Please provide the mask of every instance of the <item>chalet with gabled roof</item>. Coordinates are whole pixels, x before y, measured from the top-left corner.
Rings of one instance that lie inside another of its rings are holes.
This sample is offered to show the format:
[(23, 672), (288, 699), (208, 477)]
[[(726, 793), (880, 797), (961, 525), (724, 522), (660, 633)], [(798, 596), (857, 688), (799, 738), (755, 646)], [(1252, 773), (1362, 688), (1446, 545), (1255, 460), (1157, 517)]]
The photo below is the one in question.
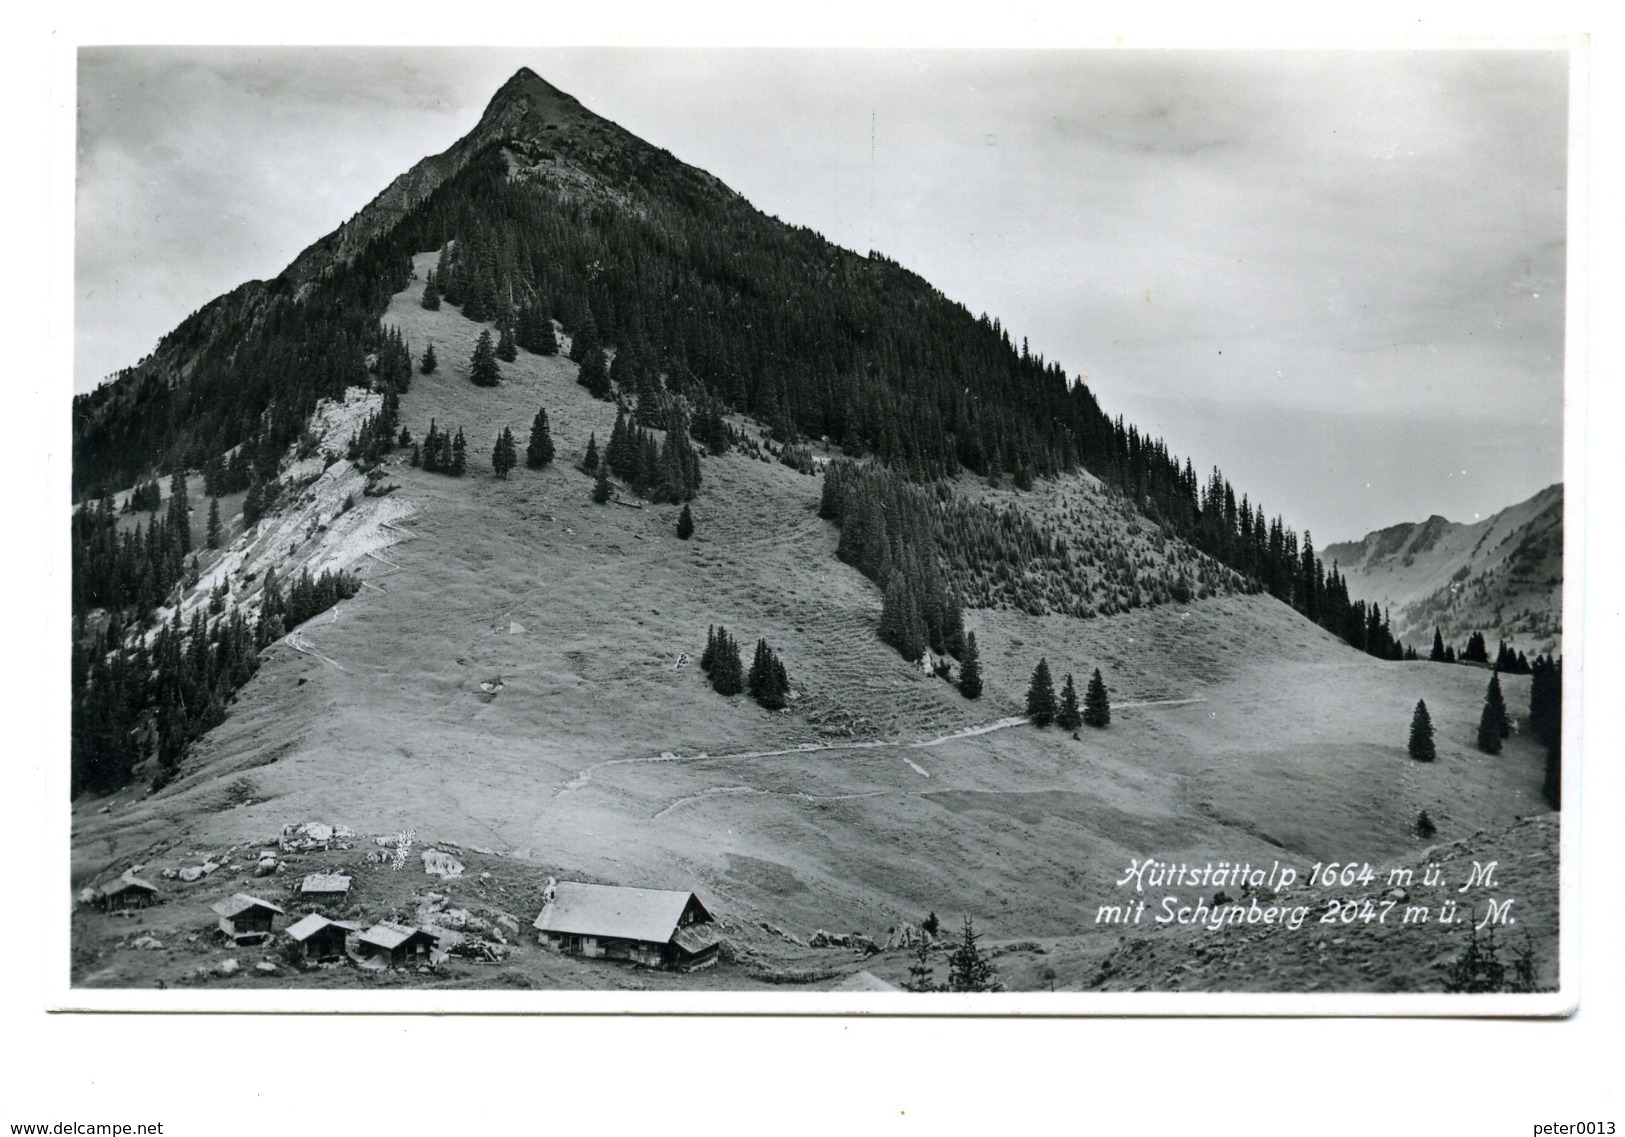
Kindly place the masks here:
[(219, 929), (238, 944), (260, 943), (271, 936), (275, 915), (283, 914), (284, 909), (273, 903), (244, 893), (237, 893), (228, 899), (217, 902), (210, 907), (219, 917)]
[(652, 967), (698, 968), (716, 961), (721, 942), (712, 916), (693, 892), (620, 887), (566, 881), (555, 884), (535, 923), (539, 943), (565, 954), (629, 961)]

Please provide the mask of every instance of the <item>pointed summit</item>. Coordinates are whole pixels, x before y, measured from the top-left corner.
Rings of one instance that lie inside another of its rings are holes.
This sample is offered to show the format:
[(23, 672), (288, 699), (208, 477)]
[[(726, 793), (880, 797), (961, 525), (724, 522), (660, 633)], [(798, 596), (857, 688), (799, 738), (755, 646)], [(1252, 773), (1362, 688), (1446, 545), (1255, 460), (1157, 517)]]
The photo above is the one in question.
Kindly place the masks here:
[(553, 86), (528, 67), (521, 67), (494, 94), (474, 132), (476, 136), (486, 139), (497, 137), (533, 137), (550, 124), (557, 126), (596, 118), (573, 97)]

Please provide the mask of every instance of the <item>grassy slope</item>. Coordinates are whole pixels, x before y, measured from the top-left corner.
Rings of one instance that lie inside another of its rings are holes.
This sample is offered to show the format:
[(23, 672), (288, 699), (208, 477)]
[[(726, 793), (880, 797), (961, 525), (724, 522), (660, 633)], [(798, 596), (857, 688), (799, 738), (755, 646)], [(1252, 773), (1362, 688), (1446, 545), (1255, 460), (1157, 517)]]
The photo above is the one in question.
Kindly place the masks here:
[[(423, 312), (410, 285), (389, 313), (418, 353), (431, 337), (443, 366), (402, 398), (402, 420), (420, 437), (431, 418), (469, 436), (472, 472), (462, 480), (391, 467), (416, 533), (364, 572), (374, 586), (301, 630), (320, 657), (276, 645), (221, 727), (196, 747), (182, 783), (148, 800), (126, 792), (109, 815), (76, 806), (76, 884), (163, 842), (201, 847), (266, 841), (286, 822), (322, 819), (376, 834), (414, 826), (423, 837), (491, 847), (545, 872), (639, 885), (694, 888), (738, 924), (767, 919), (805, 936), (818, 926), (882, 936), (897, 921), (970, 912), (993, 937), (1082, 937), (1091, 961), (1117, 939), (1091, 930), (1093, 913), (1131, 856), (1400, 859), (1418, 849), (1408, 826), (1426, 807), (1445, 841), (1539, 812), (1540, 754), (1520, 737), (1493, 760), (1470, 749), (1486, 675), (1474, 668), (1381, 663), (1349, 650), (1267, 598), (1229, 597), (1085, 622), (982, 610), (967, 615), (982, 644), (987, 693), (975, 704), (915, 670), (874, 638), (878, 590), (832, 556), (837, 532), (815, 516), (818, 480), (736, 455), (707, 460), (692, 542), (676, 541), (674, 507), (593, 505), (588, 478), (573, 468), (591, 431), (607, 439), (614, 409), (585, 395), (568, 360), (522, 355), (496, 392), (468, 385), (465, 365), (479, 329), (450, 308)], [(1101, 666), (1117, 706), (1112, 728), (1081, 740), (1021, 725), (928, 746), (908, 746), (1018, 714), (1030, 670), (1043, 654), (1059, 677)], [(725, 623), (746, 646), (762, 635), (780, 650), (801, 697), (792, 712), (771, 716), (745, 700), (715, 697), (695, 665), (673, 668), (679, 651), (698, 658), (709, 622)], [(523, 442), (537, 404), (547, 405), (560, 458), (548, 469), (492, 478), (488, 451), (504, 424)], [(1420, 767), (1403, 755), (1410, 708), (1425, 696), (1440, 727), (1440, 763)], [(1527, 705), (1527, 680), (1511, 678), (1506, 695), (1516, 714)]]

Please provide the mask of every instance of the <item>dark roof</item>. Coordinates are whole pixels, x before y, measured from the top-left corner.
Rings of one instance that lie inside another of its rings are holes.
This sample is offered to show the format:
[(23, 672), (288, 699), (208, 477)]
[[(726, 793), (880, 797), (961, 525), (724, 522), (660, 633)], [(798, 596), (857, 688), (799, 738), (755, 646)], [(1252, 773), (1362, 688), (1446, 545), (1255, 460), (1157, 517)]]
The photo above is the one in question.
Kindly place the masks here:
[(697, 906), (703, 920), (709, 920), (710, 916), (692, 892), (635, 888), (589, 884), (581, 882), (560, 882), (554, 886), (554, 898), (545, 905), (533, 925), (540, 931), (662, 943), (670, 942), (684, 912), (691, 902)]
[(212, 910), (225, 918), (233, 918), (255, 908), (263, 908), (279, 914), (284, 911), (280, 906), (265, 900), (242, 893), (236, 893), (231, 898), (217, 902), (211, 906)]

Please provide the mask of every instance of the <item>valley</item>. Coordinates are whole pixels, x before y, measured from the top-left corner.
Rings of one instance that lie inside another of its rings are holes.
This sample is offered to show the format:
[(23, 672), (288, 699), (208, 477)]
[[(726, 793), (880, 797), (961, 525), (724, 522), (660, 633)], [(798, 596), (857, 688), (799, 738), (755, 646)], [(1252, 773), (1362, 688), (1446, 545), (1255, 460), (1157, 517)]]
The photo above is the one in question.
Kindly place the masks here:
[[(998, 609), (966, 612), (980, 645), (986, 693), (972, 702), (877, 639), (880, 590), (833, 555), (839, 531), (817, 516), (819, 477), (737, 452), (706, 458), (692, 540), (675, 538), (676, 505), (590, 500), (591, 478), (574, 467), (590, 438), (607, 439), (615, 408), (588, 395), (565, 357), (520, 354), (495, 390), (470, 385), (465, 366), (481, 327), (449, 307), (424, 311), (415, 280), (394, 298), (385, 317), (420, 352), (432, 340), (443, 365), (401, 396), (401, 421), (419, 438), (432, 420), (470, 438), (470, 473), (457, 479), (412, 468), (403, 449), (386, 458), (381, 481), (401, 488), (343, 510), (345, 526), (374, 533), (383, 519), (400, 532), (388, 546), (362, 542), (332, 556), (367, 586), (272, 647), (224, 722), (193, 747), (180, 777), (156, 795), (133, 790), (76, 802), (73, 845), (76, 886), (189, 849), (247, 848), (308, 820), (489, 850), (493, 874), (529, 899), (547, 876), (696, 891), (724, 918), (744, 961), (692, 976), (634, 976), (526, 947), (523, 973), (539, 986), (753, 985), (764, 967), (817, 972), (851, 953), (797, 949), (763, 924), (807, 940), (819, 928), (885, 941), (888, 930), (938, 913), (951, 929), (967, 914), (993, 945), (1041, 940), (1061, 978), (1009, 960), (1008, 982), (1091, 990), (1122, 932), (1092, 923), (1132, 857), (1415, 860), (1428, 845), (1494, 833), (1541, 814), (1542, 749), (1519, 733), (1493, 758), (1472, 747), (1486, 673), (1476, 668), (1376, 660), (1349, 647), (1266, 595), (1226, 595), (1087, 620)], [(795, 696), (784, 713), (713, 693), (696, 664), (710, 624), (724, 624), (745, 644), (764, 637), (785, 660)], [(1111, 727), (1072, 736), (1022, 722), (1024, 687), (1040, 656), (1060, 676), (1103, 670), (1114, 707)], [(88, 946), (78, 981), (147, 982), (152, 955), (112, 948), (124, 923), (81, 913), (75, 935)], [(559, 456), (549, 468), (492, 476), (488, 447), (504, 425), (522, 436), (537, 406), (547, 407)], [(1433, 709), (1441, 758), (1426, 766), (1405, 756), (1405, 726), (1418, 696)], [(142, 918), (148, 928), (255, 880), (218, 874)], [(1382, 989), (1429, 989), (1434, 953), (1383, 979)], [(388, 903), (404, 910), (435, 880), (388, 873)], [(1107, 492), (1077, 477), (1048, 491), (1084, 504)], [(1502, 677), (1515, 718), (1528, 706), (1528, 677)], [(902, 980), (907, 952), (856, 961)], [(1138, 933), (1161, 957), (1185, 940), (1161, 928)], [(455, 979), (456, 968), (435, 983), (503, 982), (489, 967)], [(1355, 965), (1325, 982), (1370, 990)], [(1557, 826), (1524, 831), (1551, 855)], [(1439, 828), (1428, 842), (1412, 832), (1423, 809)]]

